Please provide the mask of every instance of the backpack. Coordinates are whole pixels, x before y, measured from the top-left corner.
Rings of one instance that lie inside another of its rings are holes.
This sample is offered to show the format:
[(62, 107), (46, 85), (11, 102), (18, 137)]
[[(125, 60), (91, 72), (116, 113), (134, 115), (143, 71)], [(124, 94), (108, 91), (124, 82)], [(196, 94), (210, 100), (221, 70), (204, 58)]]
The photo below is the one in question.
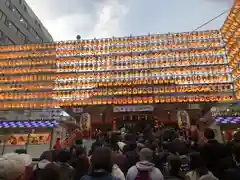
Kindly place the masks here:
[(135, 180), (150, 180), (150, 172), (146, 170), (144, 171), (137, 168), (138, 172), (136, 177)]

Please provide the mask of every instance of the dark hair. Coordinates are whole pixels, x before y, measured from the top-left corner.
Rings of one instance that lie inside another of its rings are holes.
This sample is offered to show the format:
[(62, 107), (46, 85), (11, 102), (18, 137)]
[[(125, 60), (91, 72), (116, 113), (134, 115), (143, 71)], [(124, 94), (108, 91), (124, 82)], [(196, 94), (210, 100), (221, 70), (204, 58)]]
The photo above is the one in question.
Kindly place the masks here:
[(38, 174), (38, 176), (39, 180), (60, 180), (60, 168), (58, 164), (54, 163), (49, 163), (51, 164), (46, 165), (46, 167), (40, 171), (42, 172)]
[(137, 145), (136, 141), (131, 141), (127, 143), (129, 149), (127, 150), (132, 151), (133, 151), (137, 149)]
[(75, 178), (73, 179), (81, 179), (82, 177), (83, 176), (87, 174), (88, 174), (88, 172), (90, 165), (89, 160), (87, 156), (82, 155), (78, 157), (77, 157), (76, 161), (72, 164), (71, 164), (75, 169)]
[(213, 130), (209, 128), (206, 128), (204, 131), (204, 135), (208, 140), (213, 139), (215, 138), (215, 134)]
[(76, 157), (83, 155), (86, 155), (86, 151), (85, 148), (81, 147), (76, 147)]
[(240, 143), (240, 131), (237, 131), (233, 136), (234, 141), (239, 141)]
[(53, 160), (53, 154), (54, 156), (53, 151), (45, 151), (41, 154), (40, 158), (40, 162), (42, 160), (47, 160), (52, 162)]
[(239, 141), (235, 141), (234, 143), (233, 141), (233, 151), (232, 151), (236, 162), (239, 163), (240, 163), (240, 142)]
[(15, 153), (20, 154), (27, 154), (27, 151), (24, 149), (17, 149), (16, 148)]
[(64, 163), (68, 162), (70, 160), (71, 156), (71, 155), (70, 151), (66, 150), (67, 149), (63, 149), (59, 151), (56, 155), (56, 161), (58, 161)]
[(207, 169), (205, 164), (199, 152), (194, 152), (189, 154), (190, 160), (190, 170), (192, 170), (196, 171), (196, 172), (199, 176), (200, 178), (203, 174), (204, 175), (208, 173), (208, 169)]
[(106, 171), (110, 173), (112, 172), (112, 165), (113, 167), (112, 158), (112, 153), (110, 148), (104, 147), (98, 147), (93, 153), (91, 158), (91, 162), (92, 170), (93, 172), (97, 170), (99, 170), (101, 169)]
[(175, 155), (169, 155), (167, 158), (167, 160), (169, 164), (171, 167), (170, 172), (169, 172), (171, 176), (178, 176), (180, 171), (181, 165), (181, 160), (179, 156)]

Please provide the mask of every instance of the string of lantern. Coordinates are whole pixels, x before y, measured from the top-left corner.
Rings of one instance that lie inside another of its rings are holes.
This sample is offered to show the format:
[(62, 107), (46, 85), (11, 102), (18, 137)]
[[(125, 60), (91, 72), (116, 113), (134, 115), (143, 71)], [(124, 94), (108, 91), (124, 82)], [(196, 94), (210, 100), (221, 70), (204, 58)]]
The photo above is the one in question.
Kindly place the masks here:
[[(34, 44), (20, 45), (0, 46), (0, 52), (12, 52), (33, 51), (48, 50), (52, 50), (56, 49), (62, 52), (67, 49), (72, 50), (77, 50), (80, 45), (83, 49), (92, 50), (87, 48), (90, 46), (106, 47), (106, 49), (111, 48), (116, 51), (116, 49), (121, 49), (121, 46), (117, 47), (116, 45), (120, 45), (129, 44), (130, 40), (133, 44), (144, 44), (150, 41), (154, 44), (154, 43), (158, 43), (159, 46), (168, 47), (171, 45), (170, 41), (173, 40), (178, 43), (177, 44), (186, 43), (186, 41), (191, 41), (193, 45), (195, 41), (205, 41), (209, 40), (209, 36), (211, 33), (211, 40), (218, 40), (219, 36), (218, 31), (210, 30), (212, 31), (199, 31), (192, 33), (188, 32), (184, 33), (179, 33), (157, 34), (153, 34), (142, 36), (132, 36), (131, 41), (129, 37), (125, 37), (96, 39), (75, 41), (64, 41), (52, 43)], [(176, 42), (172, 45), (175, 46)], [(200, 46), (195, 45), (198, 47)]]
[(160, 94), (168, 94), (168, 95), (172, 93), (176, 94), (187, 93), (213, 93), (230, 92), (232, 89), (231, 83), (227, 83), (221, 85), (217, 84), (213, 84), (212, 86), (205, 85), (201, 86), (195, 85), (163, 86), (147, 87), (128, 87), (122, 88), (124, 87), (109, 88), (87, 89), (80, 89), (77, 91), (72, 91), (72, 89), (64, 89), (56, 91), (40, 92), (42, 91), (30, 92), (10, 92), (5, 90), (0, 93), (0, 100), (16, 100), (37, 99), (35, 98), (42, 99), (61, 99), (66, 96), (68, 99), (85, 98), (93, 97), (104, 96), (110, 96), (133, 95)]
[(240, 1), (236, 0), (231, 11), (228, 16), (224, 24), (221, 29), (221, 33), (226, 44), (226, 49), (228, 57), (229, 65), (230, 69), (231, 68), (233, 79), (234, 86), (235, 90), (235, 94), (237, 99), (240, 99), (240, 82), (239, 84), (240, 70), (239, 66), (240, 60), (240, 50), (239, 52), (240, 46), (240, 42), (239, 44), (240, 36)]
[[(62, 106), (106, 104), (131, 104), (162, 103), (179, 102), (183, 103), (190, 102), (215, 102), (217, 101), (228, 102), (233, 100), (233, 94), (228, 92), (232, 90), (230, 70), (227, 67), (226, 55), (224, 52), (224, 48), (221, 43), (221, 36), (219, 31), (201, 31), (203, 32), (186, 33), (182, 33), (159, 35), (134, 36), (126, 37), (59, 42), (36, 45), (6, 46), (0, 47), (0, 65), (1, 69), (0, 84), (1, 93), (0, 94), (1, 103), (0, 108), (36, 108)], [(140, 85), (147, 87), (134, 87)], [(152, 86), (163, 85), (165, 86), (154, 87)], [(10, 90), (18, 90), (16, 93)], [(36, 89), (39, 92), (31, 92)], [(199, 93), (194, 95), (190, 93)]]
[(58, 106), (65, 107), (69, 106), (70, 107), (78, 105), (83, 105), (81, 106), (90, 105), (101, 105), (114, 104), (112, 105), (121, 104), (141, 104), (162, 103), (175, 103), (208, 102), (226, 102), (228, 103), (233, 101), (234, 99), (232, 93), (225, 94), (207, 95), (200, 95), (178, 96), (147, 96), (125, 97), (115, 97), (88, 99), (72, 100), (64, 99), (61, 101), (45, 100), (47, 101), (23, 101), (25, 100), (17, 101), (5, 101), (0, 104), (0, 108), (6, 109), (7, 108), (39, 108), (54, 107)]

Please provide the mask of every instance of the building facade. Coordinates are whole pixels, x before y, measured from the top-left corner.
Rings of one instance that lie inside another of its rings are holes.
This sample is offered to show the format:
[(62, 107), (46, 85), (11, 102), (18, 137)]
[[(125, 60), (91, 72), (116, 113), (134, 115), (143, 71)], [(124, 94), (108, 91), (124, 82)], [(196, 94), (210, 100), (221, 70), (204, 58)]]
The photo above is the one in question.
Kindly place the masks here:
[[(198, 104), (233, 103), (240, 99), (239, 43), (240, 33), (239, 35), (240, 18), (239, 13), (240, 1), (237, 0), (221, 30), (215, 30), (192, 32), (160, 34), (151, 34), (140, 36), (115, 37), (100, 39), (82, 39), (78, 41), (72, 41), (32, 44), (28, 44), (16, 46), (0, 46), (0, 61), (1, 73), (5, 75), (0, 77), (0, 109), (29, 109), (58, 108), (69, 109), (75, 107), (83, 107), (82, 112), (91, 114), (92, 123), (104, 122), (109, 124), (116, 119), (154, 119), (161, 116), (166, 121), (177, 119), (178, 110), (187, 109), (186, 105)], [(149, 116), (149, 109), (145, 110), (141, 105), (152, 105), (153, 109)], [(202, 115), (202, 109), (198, 110), (196, 114)], [(125, 115), (132, 111), (138, 114)], [(122, 110), (115, 112), (116, 106)], [(142, 109), (140, 114), (138, 109)]]
[(48, 42), (52, 42), (53, 40), (50, 34), (49, 33), (34, 13), (25, 1), (26, 0), (1, 0), (0, 3), (0, 45), (23, 44), (35, 43)]

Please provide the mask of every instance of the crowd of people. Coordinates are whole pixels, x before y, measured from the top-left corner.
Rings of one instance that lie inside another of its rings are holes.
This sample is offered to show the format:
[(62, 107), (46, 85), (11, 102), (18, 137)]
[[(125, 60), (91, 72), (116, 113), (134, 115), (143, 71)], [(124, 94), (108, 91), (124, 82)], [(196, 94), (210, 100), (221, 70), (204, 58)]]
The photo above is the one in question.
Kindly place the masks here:
[(93, 144), (88, 152), (82, 145), (73, 145), (70, 149), (60, 147), (44, 152), (37, 163), (33, 163), (30, 155), (24, 151), (20, 151), (4, 154), (0, 159), (0, 180), (240, 180), (240, 132), (236, 133), (232, 141), (223, 144), (215, 140), (215, 135), (212, 129), (207, 128), (204, 132), (206, 140), (205, 144), (198, 144), (196, 139), (177, 130), (166, 130), (162, 133), (157, 134), (150, 131), (133, 133), (129, 132), (125, 135), (113, 133), (99, 136)]

